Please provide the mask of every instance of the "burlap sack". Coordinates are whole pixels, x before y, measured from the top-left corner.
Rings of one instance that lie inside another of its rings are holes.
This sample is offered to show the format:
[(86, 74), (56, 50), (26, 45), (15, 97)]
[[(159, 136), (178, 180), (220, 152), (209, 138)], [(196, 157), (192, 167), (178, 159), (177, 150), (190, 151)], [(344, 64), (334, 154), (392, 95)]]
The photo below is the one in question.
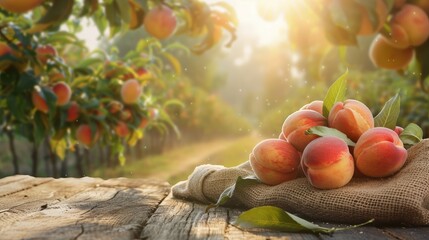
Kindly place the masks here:
[[(312, 187), (305, 178), (300, 178), (274, 186), (269, 186), (261, 183), (245, 189), (239, 189), (229, 202), (229, 206), (241, 206), (245, 208), (267, 205), (273, 205), (308, 219), (323, 221), (356, 224), (375, 218), (377, 223), (390, 224), (429, 225), (429, 140), (425, 140), (408, 150), (408, 158), (404, 167), (396, 175), (386, 178), (355, 178), (344, 187), (332, 190), (319, 190)], [(225, 189), (235, 183), (238, 176), (244, 177), (253, 174), (249, 162), (232, 168), (214, 165), (203, 165), (196, 168), (186, 181), (180, 182), (173, 186), (172, 191), (174, 197), (197, 201), (205, 203), (214, 203)]]

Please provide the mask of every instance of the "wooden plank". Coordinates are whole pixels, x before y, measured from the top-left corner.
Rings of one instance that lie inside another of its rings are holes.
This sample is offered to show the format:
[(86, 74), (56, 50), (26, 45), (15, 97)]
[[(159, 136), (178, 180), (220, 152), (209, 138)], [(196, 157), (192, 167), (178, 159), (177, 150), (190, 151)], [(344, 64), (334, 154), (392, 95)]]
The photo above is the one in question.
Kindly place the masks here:
[(387, 234), (388, 234), (396, 239), (417, 240), (425, 240), (429, 239), (429, 227), (399, 227), (395, 228), (383, 228), (382, 230)]
[(6, 184), (0, 186), (0, 198), (2, 198), (15, 193), (26, 190), (45, 183), (49, 182), (53, 180), (53, 178), (43, 178), (25, 177), (27, 178), (16, 181), (11, 181)]
[(5, 185), (9, 183), (19, 181), (25, 179), (32, 178), (31, 176), (25, 175), (16, 175), (12, 176), (8, 176), (0, 179), (0, 188), (3, 185)]
[[(143, 180), (112, 179), (105, 181), (100, 180), (95, 184), (85, 190), (66, 198), (57, 199), (38, 211), (26, 211), (28, 209), (24, 203), (24, 216), (17, 221), (7, 225), (0, 223), (0, 239), (20, 239), (31, 238), (54, 239), (94, 239), (98, 238), (109, 239), (133, 239), (140, 234), (143, 225), (169, 191), (169, 185), (165, 183), (148, 184)], [(58, 180), (53, 180), (59, 184), (57, 185), (51, 184), (53, 189), (58, 189), (58, 185), (69, 188), (71, 183), (77, 186), (84, 185), (84, 181), (95, 181), (87, 177), (86, 179), (67, 179), (68, 183)]]
[(224, 234), (228, 221), (228, 214), (225, 208), (212, 209), (209, 213), (205, 213), (206, 205), (184, 201), (177, 199), (173, 199), (170, 195), (163, 201), (144, 227), (142, 232), (139, 238), (146, 239), (220, 239), (224, 239)]

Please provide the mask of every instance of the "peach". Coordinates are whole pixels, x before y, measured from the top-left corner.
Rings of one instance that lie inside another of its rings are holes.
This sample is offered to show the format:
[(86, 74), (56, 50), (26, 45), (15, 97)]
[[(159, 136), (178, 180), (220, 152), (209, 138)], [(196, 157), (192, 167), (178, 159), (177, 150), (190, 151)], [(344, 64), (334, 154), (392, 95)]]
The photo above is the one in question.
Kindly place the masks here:
[(308, 144), (303, 153), (301, 163), (304, 173), (312, 186), (321, 189), (333, 189), (341, 187), (347, 184), (352, 179), (354, 172), (354, 165), (353, 156), (350, 154), (349, 149), (345, 141), (341, 140), (340, 138), (327, 136), (328, 137), (322, 137), (315, 140)]
[(328, 126), (334, 128), (342, 132), (348, 136), (352, 141), (356, 142), (363, 133), (369, 129), (374, 127), (374, 119), (370, 110), (366, 105), (359, 101), (351, 99), (349, 99), (343, 102), (336, 102), (330, 111), (328, 118)]
[(67, 122), (72, 122), (76, 120), (79, 116), (79, 108), (80, 110), (78, 103), (76, 101), (72, 101), (67, 111)]
[(403, 144), (396, 132), (390, 129), (382, 127), (376, 127), (365, 132), (358, 141), (355, 146), (354, 153), (357, 169), (363, 174), (370, 177), (384, 177), (392, 175), (401, 169), (407, 158), (407, 152), (403, 145)]
[(123, 104), (118, 101), (114, 100), (112, 100), (108, 105), (109, 112), (112, 114), (114, 114), (121, 111), (123, 108)]
[(140, 122), (139, 127), (140, 128), (145, 128), (148, 124), (149, 122), (147, 118), (143, 117)]
[(396, 9), (400, 9), (406, 2), (406, 0), (395, 0), (394, 4), (394, 8)]
[(36, 7), (41, 4), (44, 0), (0, 0), (0, 7), (5, 9), (8, 11), (16, 13), (24, 13)]
[(124, 121), (130, 120), (132, 117), (132, 113), (129, 109), (125, 109), (121, 111), (120, 114), (120, 119)]
[(93, 132), (88, 124), (83, 124), (79, 126), (76, 131), (76, 139), (83, 145), (87, 147), (91, 147), (98, 139), (100, 135), (99, 130), (97, 129), (94, 134)]
[(32, 92), (32, 102), (36, 109), (44, 113), (48, 113), (49, 112), (49, 108), (47, 104), (45, 99), (40, 95), (40, 91), (37, 91), (35, 88)]
[(143, 24), (144, 24), (144, 27), (149, 34), (160, 40), (168, 38), (174, 31), (176, 27), (177, 21), (174, 12), (167, 6), (162, 4), (155, 7), (148, 12), (145, 16)]
[(286, 181), (292, 180), (296, 178), (300, 169), (299, 165), (300, 163), (300, 154), (291, 144), (286, 141), (278, 139), (266, 139), (257, 144), (250, 155), (250, 163), (253, 170), (258, 179), (259, 179), (264, 183), (270, 185), (276, 185)]
[(70, 102), (72, 91), (68, 84), (62, 81), (57, 83), (51, 88), (57, 97), (56, 105), (59, 106), (63, 106)]
[(398, 135), (399, 136), (404, 130), (405, 129), (399, 126), (396, 126), (394, 130)]
[(125, 81), (122, 86), (121, 89), (121, 95), (122, 101), (126, 104), (133, 104), (138, 102), (142, 93), (142, 88), (140, 83), (135, 79), (130, 79), (126, 81)]
[(428, 14), (429, 14), (429, 0), (411, 0), (407, 1), (410, 2), (410, 3), (419, 7), (423, 10)]
[(287, 141), (286, 137), (284, 135), (282, 131), (279, 135), (278, 139), (280, 139), (286, 141)]
[(388, 13), (387, 5), (385, 4), (383, 0), (375, 0), (376, 2), (376, 9), (375, 9), (377, 16), (377, 25), (378, 26), (374, 27), (370, 19), (370, 16), (367, 10), (364, 6), (359, 6), (361, 14), (361, 26), (357, 34), (358, 35), (371, 35), (379, 31), (387, 19)]
[(319, 100), (315, 100), (310, 103), (303, 106), (300, 110), (306, 110), (304, 109), (311, 110), (315, 111), (323, 115), (323, 101)]
[(411, 46), (418, 46), (424, 43), (429, 37), (429, 18), (423, 10), (417, 6), (410, 4), (405, 4), (398, 12), (394, 14), (390, 24), (391, 24), (392, 31), (391, 36), (388, 37), (388, 42), (395, 47), (400, 48), (407, 48)]
[[(136, 68), (135, 72), (138, 78), (143, 78), (143, 77), (145, 78), (151, 74), (145, 69), (146, 68), (141, 67), (137, 69)], [(123, 75), (122, 79), (125, 80), (131, 79), (135, 77), (133, 73), (128, 73)]]
[[(0, 56), (9, 55), (7, 54), (12, 54), (13, 52), (12, 48), (6, 43), (2, 42), (0, 42)], [(6, 69), (10, 66), (11, 62), (7, 60), (4, 60), (0, 62), (0, 71), (2, 71)]]
[(119, 121), (115, 127), (114, 129), (116, 134), (120, 137), (124, 137), (128, 135), (129, 135), (130, 132), (128, 127), (127, 124), (122, 121)]
[(287, 140), (291, 144), (301, 153), (307, 145), (313, 140), (320, 136), (314, 135), (306, 135), (305, 131), (312, 127), (317, 126), (327, 126), (327, 121), (325, 117), (319, 113), (315, 111), (311, 110), (300, 110), (288, 116), (284, 122), (282, 127), (282, 131)]
[(369, 52), (370, 59), (375, 66), (382, 68), (396, 70), (404, 69), (411, 61), (413, 57), (414, 52), (412, 48), (401, 49), (393, 47), (392, 45), (388, 43), (386, 38), (382, 35), (378, 35), (373, 41), (370, 47)]
[(57, 51), (56, 50), (53, 46), (49, 45), (43, 45), (45, 46), (40, 46), (36, 48), (36, 52), (37, 58), (42, 64), (46, 64), (48, 60), (49, 59), (57, 55)]

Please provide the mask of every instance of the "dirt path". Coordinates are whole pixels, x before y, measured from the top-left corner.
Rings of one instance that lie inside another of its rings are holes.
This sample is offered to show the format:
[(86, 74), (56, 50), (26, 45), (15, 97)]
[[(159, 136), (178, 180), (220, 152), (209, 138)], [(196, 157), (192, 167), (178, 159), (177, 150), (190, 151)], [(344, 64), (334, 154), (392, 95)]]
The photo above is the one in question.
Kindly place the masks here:
[(239, 137), (238, 139), (220, 140), (214, 141), (209, 143), (201, 144), (203, 149), (199, 149), (198, 151), (188, 155), (177, 161), (181, 163), (176, 165), (175, 164), (174, 168), (167, 172), (155, 174), (150, 176), (155, 178), (167, 180), (182, 173), (191, 168), (193, 169), (197, 166), (205, 163), (210, 157), (212, 155), (229, 147), (240, 139)]

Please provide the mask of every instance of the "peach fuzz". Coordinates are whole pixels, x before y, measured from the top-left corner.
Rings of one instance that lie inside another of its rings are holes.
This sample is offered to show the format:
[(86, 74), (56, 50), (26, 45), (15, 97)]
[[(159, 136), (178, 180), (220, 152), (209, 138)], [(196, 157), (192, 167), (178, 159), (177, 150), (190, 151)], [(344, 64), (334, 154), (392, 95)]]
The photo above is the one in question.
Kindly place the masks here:
[(79, 116), (79, 108), (80, 110), (78, 103), (74, 101), (72, 101), (67, 111), (67, 122), (72, 122), (76, 120)]
[(350, 153), (347, 144), (342, 140), (336, 137), (321, 137), (311, 142), (305, 149), (303, 153), (301, 163), (304, 173), (312, 186), (321, 189), (333, 189), (341, 187), (347, 184), (352, 179), (354, 172), (354, 164), (353, 157)]
[(377, 127), (372, 129), (371, 129), (364, 133), (356, 144), (354, 151), (355, 160), (357, 169), (363, 174), (370, 177), (384, 177), (392, 175), (401, 169), (407, 158), (407, 151), (403, 146), (403, 144), (396, 132), (390, 129), (382, 127)]
[(266, 139), (257, 144), (250, 155), (250, 164), (256, 176), (264, 183), (270, 185), (276, 185), (286, 181), (292, 180), (296, 178), (300, 169), (299, 165), (300, 163), (300, 154), (293, 146), (284, 140), (276, 139)]
[(312, 110), (317, 112), (323, 115), (323, 101), (319, 100), (315, 100), (310, 103), (303, 106), (300, 110)]
[(177, 21), (174, 12), (167, 6), (162, 4), (155, 7), (148, 12), (145, 16), (143, 23), (144, 27), (149, 34), (160, 40), (168, 38), (174, 31), (176, 27)]
[(424, 43), (429, 37), (429, 18), (423, 10), (417, 6), (410, 4), (405, 4), (398, 12), (394, 14), (390, 24), (392, 31), (391, 36), (388, 37), (388, 43), (397, 48), (406, 48), (412, 46), (418, 46)]
[(79, 126), (76, 131), (76, 138), (78, 141), (78, 142), (87, 147), (91, 147), (98, 139), (99, 137), (99, 133), (98, 128), (95, 133), (92, 133), (92, 131), (89, 125), (87, 124), (83, 124)]
[(328, 118), (328, 125), (333, 128), (337, 129), (347, 135), (352, 141), (356, 142), (363, 133), (369, 129), (374, 127), (374, 119), (370, 110), (366, 105), (359, 101), (351, 99), (349, 99), (343, 102), (336, 102), (330, 111)]
[(315, 111), (311, 110), (300, 110), (288, 116), (284, 122), (282, 127), (282, 131), (287, 140), (291, 144), (301, 153), (307, 145), (313, 140), (320, 136), (314, 135), (306, 135), (305, 132), (310, 128), (316, 126), (327, 126), (327, 121), (325, 117), (319, 113)]
[(36, 7), (41, 4), (44, 0), (0, 0), (0, 7), (5, 9), (11, 12), (18, 13), (24, 13)]
[(130, 79), (126, 81), (125, 81), (122, 86), (121, 89), (121, 95), (122, 101), (126, 104), (132, 104), (137, 103), (142, 93), (142, 88), (140, 83), (135, 79)]
[(414, 53), (413, 48), (400, 49), (392, 46), (384, 36), (378, 35), (372, 42), (370, 47), (369, 52), (370, 59), (375, 66), (382, 68), (396, 70), (404, 69), (411, 61), (413, 57)]
[(36, 109), (44, 113), (48, 113), (49, 109), (48, 105), (47, 104), (45, 99), (40, 95), (39, 91), (35, 90), (33, 90), (32, 93), (32, 102)]
[(70, 102), (72, 91), (68, 84), (62, 81), (57, 83), (51, 88), (57, 97), (56, 105), (59, 106), (63, 106)]

